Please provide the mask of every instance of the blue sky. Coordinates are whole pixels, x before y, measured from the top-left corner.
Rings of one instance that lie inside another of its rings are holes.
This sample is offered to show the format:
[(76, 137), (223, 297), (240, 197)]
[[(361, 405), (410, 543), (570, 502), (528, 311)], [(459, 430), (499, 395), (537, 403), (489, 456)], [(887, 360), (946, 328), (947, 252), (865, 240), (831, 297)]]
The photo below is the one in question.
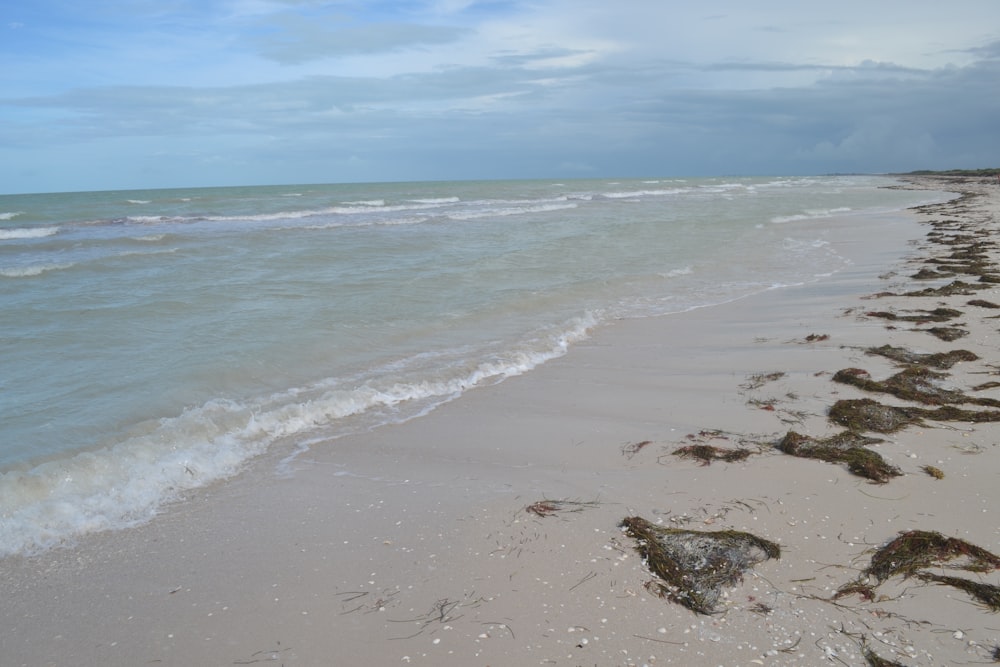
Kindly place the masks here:
[(493, 178), (803, 174), (856, 171), (873, 172), (1000, 166), (1000, 3), (995, 0), (839, 0), (821, 3), (798, 0), (524, 0), (34, 0), (4, 3), (0, 11), (0, 193), (247, 184)]

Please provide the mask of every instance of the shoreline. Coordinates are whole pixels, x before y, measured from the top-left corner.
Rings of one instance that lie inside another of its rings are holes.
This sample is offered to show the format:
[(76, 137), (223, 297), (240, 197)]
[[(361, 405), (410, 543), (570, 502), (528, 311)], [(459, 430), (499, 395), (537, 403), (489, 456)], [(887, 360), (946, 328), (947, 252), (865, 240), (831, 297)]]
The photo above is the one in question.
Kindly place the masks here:
[[(840, 369), (860, 366), (880, 381), (898, 370), (888, 359), (866, 355), (863, 349), (888, 344), (926, 353), (966, 348), (981, 358), (952, 368), (945, 383), (977, 396), (997, 396), (996, 389), (969, 390), (987, 381), (998, 335), (989, 308), (966, 305), (972, 299), (1000, 301), (992, 284), (971, 295), (866, 298), (948, 284), (957, 278), (912, 279), (926, 252), (942, 257), (954, 251), (939, 241), (969, 234), (950, 222), (927, 229), (927, 219), (963, 220), (994, 231), (1000, 194), (976, 181), (920, 177), (917, 187), (934, 190), (979, 189), (984, 195), (922, 208), (920, 225), (904, 214), (883, 219), (881, 241), (848, 228), (830, 233), (857, 263), (829, 279), (672, 316), (619, 322), (534, 372), (474, 391), (420, 419), (339, 440), (294, 459), (285, 475), (264, 464), (169, 507), (149, 525), (84, 539), (78, 548), (4, 561), (1, 652), (14, 664), (435, 664), (686, 664), (863, 664), (865, 650), (909, 666), (988, 660), (999, 639), (987, 613), (953, 588), (897, 578), (884, 583), (874, 601), (832, 596), (868, 564), (870, 552), (905, 529), (933, 530), (1000, 552), (1000, 537), (989, 507), (996, 483), (994, 423), (927, 423), (887, 435), (873, 448), (905, 474), (876, 486), (840, 465), (788, 456), (773, 449), (773, 442), (790, 429), (818, 438), (835, 432), (825, 414), (835, 400), (865, 398), (901, 404), (899, 400), (830, 381)], [(721, 614), (699, 615), (644, 588), (653, 577), (618, 524), (634, 514), (666, 526), (747, 531), (781, 545), (781, 558), (758, 564), (722, 597)], [(754, 450), (744, 462), (703, 465), (670, 453), (687, 443)], [(952, 322), (929, 326), (865, 314), (943, 307), (964, 311)], [(913, 330), (959, 323), (970, 333), (953, 343)], [(920, 471), (925, 464), (945, 472), (941, 480)], [(921, 239), (919, 248), (907, 247), (903, 238)]]

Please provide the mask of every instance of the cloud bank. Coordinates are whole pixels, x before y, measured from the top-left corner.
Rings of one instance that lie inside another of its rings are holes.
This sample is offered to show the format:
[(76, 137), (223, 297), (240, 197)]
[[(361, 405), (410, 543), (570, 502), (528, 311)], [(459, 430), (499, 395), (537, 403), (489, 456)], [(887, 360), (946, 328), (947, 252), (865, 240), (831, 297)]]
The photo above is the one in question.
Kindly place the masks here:
[(470, 1), (332, 2), (245, 0), (169, 3), (129, 2), (129, 9), (103, 13), (42, 0), (4, 17), (2, 91), (0, 109), (0, 192), (268, 183), (542, 177), (873, 172), (1000, 165), (1000, 31), (1000, 3), (957, 0), (946, 7), (844, 1), (826, 9), (776, 1), (758, 3), (716, 2), (703, 9), (626, 0), (618, 3), (551, 0), (527, 3)]

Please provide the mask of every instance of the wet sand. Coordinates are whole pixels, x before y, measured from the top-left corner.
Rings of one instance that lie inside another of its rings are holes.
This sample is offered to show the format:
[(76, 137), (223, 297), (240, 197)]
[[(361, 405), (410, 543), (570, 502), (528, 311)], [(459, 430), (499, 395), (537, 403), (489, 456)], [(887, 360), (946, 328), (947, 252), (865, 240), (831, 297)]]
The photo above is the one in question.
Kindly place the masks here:
[[(838, 400), (869, 398), (886, 405), (918, 406), (911, 401), (832, 381), (838, 369), (859, 368), (881, 381), (901, 370), (892, 360), (864, 352), (886, 344), (923, 354), (964, 349), (980, 357), (949, 368), (933, 385), (1000, 400), (998, 388), (972, 389), (997, 379), (999, 311), (970, 301), (1000, 302), (1000, 287), (974, 274), (912, 278), (934, 256), (951, 265), (978, 266), (989, 280), (1000, 255), (983, 234), (997, 233), (1000, 188), (987, 182), (922, 178), (912, 186), (976, 194), (915, 212), (839, 220), (827, 235), (831, 246), (854, 261), (848, 269), (812, 284), (771, 291), (732, 303), (659, 318), (618, 322), (533, 373), (473, 391), (419, 419), (315, 446), (289, 460), (278, 450), (235, 479), (191, 495), (145, 526), (88, 538), (72, 549), (0, 562), (0, 654), (5, 665), (356, 665), (772, 665), (865, 664), (864, 651), (907, 666), (992, 662), (1000, 637), (996, 616), (962, 590), (914, 578), (893, 577), (876, 587), (872, 599), (836, 591), (862, 577), (874, 551), (904, 531), (935, 531), (1000, 553), (1000, 524), (995, 517), (998, 425), (926, 419), (894, 433), (864, 433), (885, 441), (869, 447), (902, 473), (881, 485), (854, 474), (845, 465), (790, 456), (774, 447), (790, 431), (818, 438), (841, 432), (826, 414)], [(618, 524), (633, 515), (670, 528), (746, 531), (781, 545), (781, 558), (759, 563), (725, 591), (714, 614), (699, 614), (657, 594), (656, 580)], [(691, 443), (752, 451), (744, 461), (704, 463), (671, 453)], [(924, 570), (1000, 585), (997, 572), (973, 573), (935, 564)], [(965, 294), (897, 295), (957, 281), (977, 286)], [(942, 323), (898, 319), (944, 307), (962, 312)], [(968, 333), (948, 342), (927, 330), (950, 326)]]

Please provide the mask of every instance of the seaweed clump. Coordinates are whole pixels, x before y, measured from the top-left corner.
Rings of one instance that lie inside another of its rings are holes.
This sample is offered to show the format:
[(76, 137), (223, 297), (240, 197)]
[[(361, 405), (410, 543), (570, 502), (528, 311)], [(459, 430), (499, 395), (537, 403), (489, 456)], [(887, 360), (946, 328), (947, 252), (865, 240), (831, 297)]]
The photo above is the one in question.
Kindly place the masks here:
[(873, 431), (883, 433), (892, 433), (912, 424), (920, 423), (920, 416), (917, 408), (907, 408), (883, 405), (871, 399), (843, 399), (835, 402), (828, 412), (830, 420), (855, 432)]
[(743, 448), (733, 449), (723, 448), (705, 444), (686, 445), (671, 452), (676, 456), (683, 458), (698, 460), (703, 466), (707, 466), (712, 462), (718, 460), (729, 462), (738, 462), (746, 459), (753, 453), (748, 449)]
[(780, 545), (749, 533), (733, 530), (708, 532), (657, 526), (640, 517), (628, 517), (619, 524), (629, 536), (637, 540), (637, 548), (650, 570), (664, 583), (652, 582), (659, 595), (701, 614), (717, 613), (723, 588), (738, 583), (749, 568), (763, 561), (780, 557)]
[(799, 457), (818, 459), (832, 463), (844, 463), (852, 473), (880, 484), (888, 482), (892, 478), (902, 474), (898, 468), (890, 464), (879, 454), (869, 449), (865, 445), (875, 444), (881, 440), (864, 436), (852, 431), (845, 431), (824, 439), (816, 439), (790, 430), (777, 445), (778, 449), (784, 453)]
[(924, 418), (939, 421), (955, 421), (979, 423), (1000, 421), (1000, 411), (994, 410), (981, 411), (960, 409), (952, 405), (947, 405), (932, 409), (913, 407), (898, 407), (881, 404), (871, 399), (850, 399), (837, 401), (828, 411), (830, 420), (853, 431), (874, 431), (884, 433), (892, 433), (912, 424), (920, 424)]
[(1000, 308), (1000, 305), (986, 300), (980, 299), (974, 299), (974, 300), (967, 301), (968, 305), (982, 307), (991, 309), (995, 309)]
[(957, 363), (964, 361), (977, 361), (980, 357), (967, 350), (954, 350), (944, 353), (922, 354), (913, 352), (905, 348), (888, 345), (865, 349), (866, 354), (882, 356), (902, 364), (925, 366), (941, 369), (949, 369)]
[(945, 575), (940, 575), (928, 572), (921, 572), (916, 576), (922, 581), (948, 585), (963, 591), (994, 612), (1000, 611), (1000, 586), (969, 580), (964, 578)]
[(866, 391), (888, 393), (899, 398), (932, 405), (963, 403), (1000, 407), (1000, 401), (989, 399), (969, 397), (958, 391), (946, 390), (935, 385), (934, 381), (946, 379), (948, 375), (920, 367), (908, 367), (884, 381), (873, 381), (867, 371), (856, 368), (843, 369), (837, 372), (832, 379), (837, 382), (854, 386)]
[[(1000, 611), (1000, 587), (979, 582), (921, 571), (925, 568), (947, 564), (951, 568), (980, 573), (989, 572), (1000, 568), (1000, 557), (983, 548), (961, 539), (948, 537), (933, 531), (912, 530), (902, 533), (875, 552), (869, 564), (859, 579), (840, 588), (834, 597), (857, 593), (870, 600), (875, 598), (875, 588), (894, 576), (909, 578), (915, 576), (921, 580), (952, 586), (965, 591), (994, 611)], [(874, 578), (875, 583), (871, 584), (868, 578)]]
[(867, 312), (866, 315), (870, 317), (877, 317), (894, 321), (925, 322), (943, 322), (962, 315), (961, 311), (942, 307), (929, 311), (918, 311), (923, 314), (902, 316), (888, 311), (875, 311)]
[(901, 296), (918, 297), (962, 295), (971, 296), (975, 294), (975, 290), (982, 289), (987, 285), (977, 285), (964, 282), (964, 281), (957, 280), (941, 287), (935, 288), (927, 288), (920, 290), (903, 293)]
[(970, 331), (957, 327), (931, 327), (931, 328), (919, 330), (929, 333), (942, 340), (947, 342), (951, 342), (965, 336), (969, 335)]

